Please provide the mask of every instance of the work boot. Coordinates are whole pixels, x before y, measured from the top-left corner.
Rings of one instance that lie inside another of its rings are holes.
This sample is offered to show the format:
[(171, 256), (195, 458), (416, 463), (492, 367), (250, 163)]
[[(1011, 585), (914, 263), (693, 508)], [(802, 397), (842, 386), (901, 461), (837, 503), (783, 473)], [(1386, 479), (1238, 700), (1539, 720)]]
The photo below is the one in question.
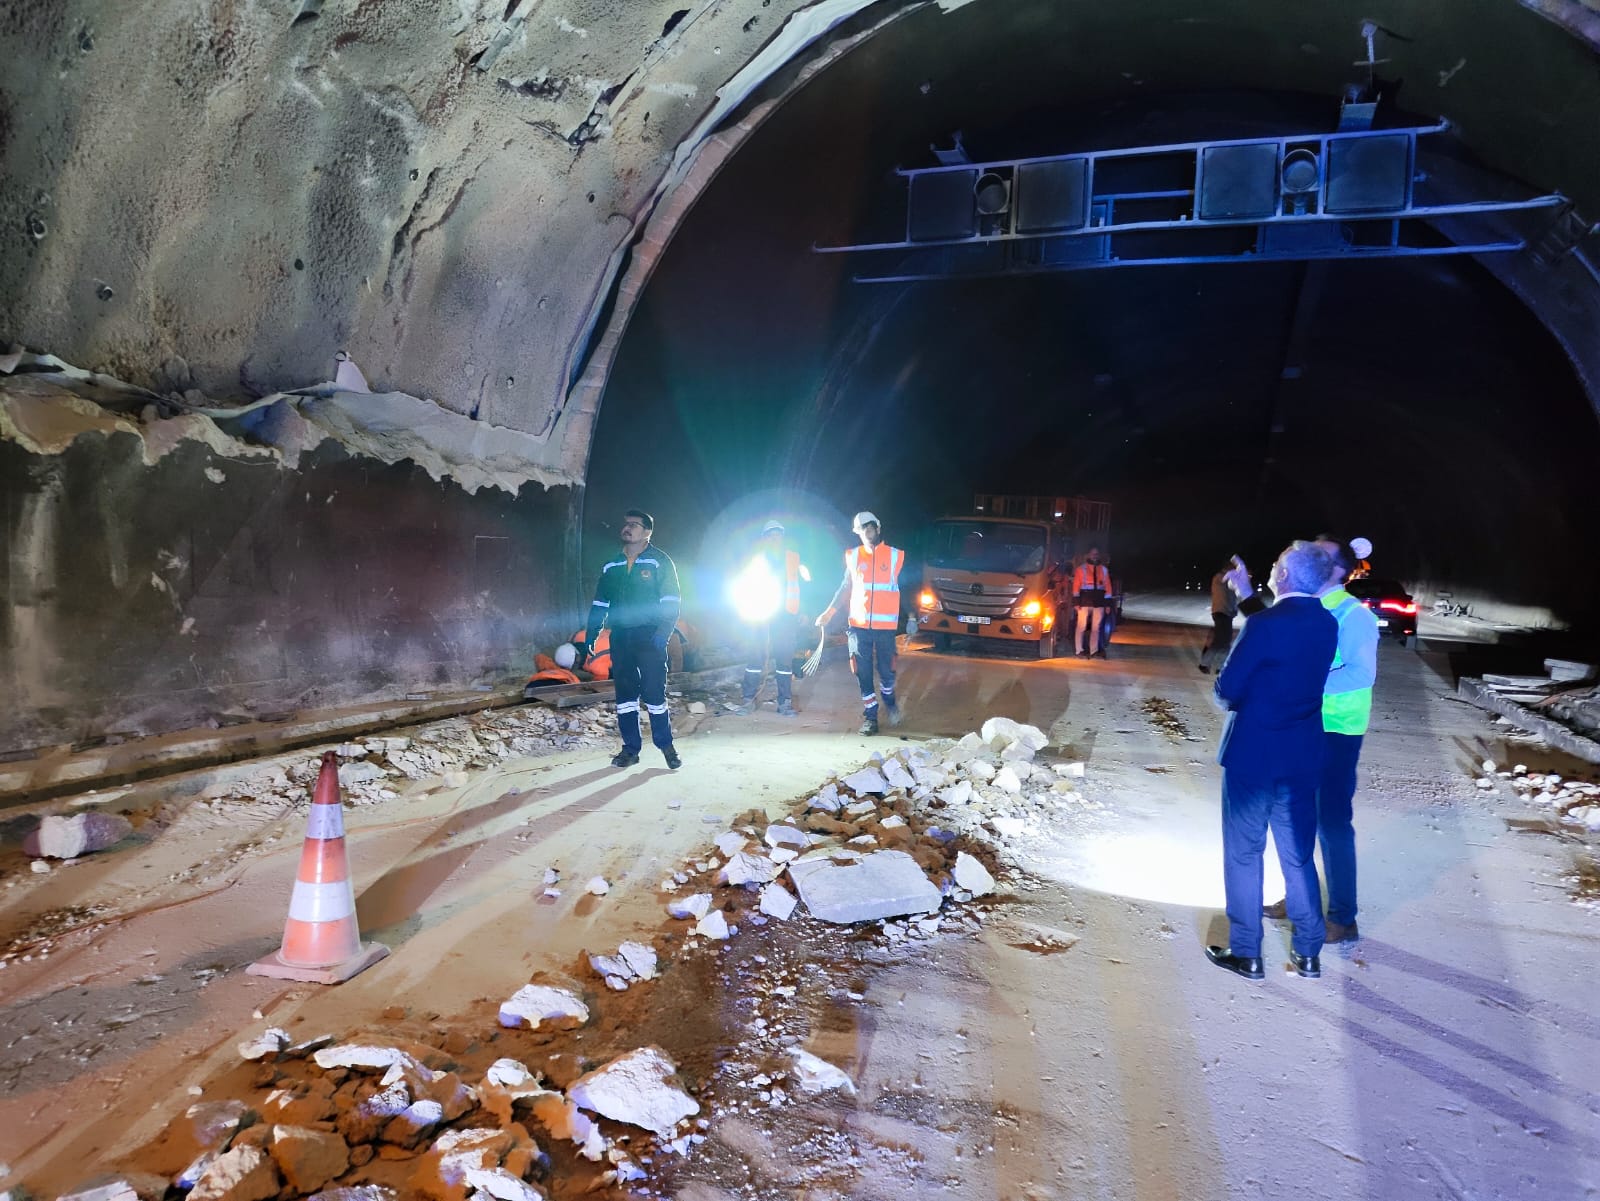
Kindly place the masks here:
[(1258, 981), (1264, 979), (1264, 971), (1260, 957), (1244, 957), (1233, 954), (1231, 949), (1208, 945), (1204, 948), (1207, 958), (1216, 965), (1252, 981)]
[(667, 767), (672, 770), (676, 770), (682, 766), (682, 762), (674, 746), (670, 745), (663, 749), (663, 754)]
[(864, 736), (869, 736), (879, 734), (879, 726), (877, 721), (872, 718), (865, 718), (858, 729), (858, 734)]
[(776, 711), (779, 716), (788, 717), (797, 717), (797, 712), (791, 701), (779, 701)]
[(1326, 923), (1326, 930), (1325, 943), (1343, 943), (1359, 941), (1360, 936), (1357, 924), (1354, 920), (1347, 925), (1329, 919)]
[(1297, 975), (1304, 978), (1321, 978), (1320, 959), (1318, 955), (1305, 956), (1292, 951), (1289, 957)]
[(747, 699), (733, 710), (736, 715), (747, 716), (752, 715), (756, 707), (754, 700)]
[(1287, 917), (1286, 900), (1280, 900), (1269, 904), (1264, 905), (1262, 909), (1262, 915), (1268, 919), (1277, 920), (1285, 920)]
[(896, 704), (889, 704), (885, 706), (888, 722), (891, 727), (898, 727), (901, 723), (903, 719), (903, 713), (900, 707)]
[(624, 768), (636, 765), (639, 761), (639, 755), (635, 752), (623, 749), (610, 760), (612, 766), (618, 768)]

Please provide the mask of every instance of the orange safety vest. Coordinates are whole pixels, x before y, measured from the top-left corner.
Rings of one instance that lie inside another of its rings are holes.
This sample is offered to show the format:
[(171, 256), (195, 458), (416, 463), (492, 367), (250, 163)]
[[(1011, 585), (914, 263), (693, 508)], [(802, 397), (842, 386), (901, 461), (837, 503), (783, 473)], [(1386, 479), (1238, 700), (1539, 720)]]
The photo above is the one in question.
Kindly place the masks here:
[(788, 614), (796, 616), (800, 613), (800, 558), (797, 552), (790, 550), (785, 552), (785, 609)]
[(1077, 566), (1074, 573), (1073, 586), (1074, 593), (1088, 590), (1101, 589), (1109, 594), (1111, 590), (1109, 572), (1103, 563), (1091, 564), (1087, 560)]
[[(612, 660), (610, 646), (610, 627), (603, 627), (590, 647), (590, 654), (584, 665), (584, 670), (595, 679), (607, 679), (611, 677)], [(580, 629), (574, 636), (574, 641), (581, 640), (586, 631)]]
[(900, 606), (899, 574), (904, 563), (904, 551), (881, 543), (871, 552), (862, 545), (845, 552), (845, 564), (851, 583), (849, 625), (859, 629), (894, 629), (898, 626)]

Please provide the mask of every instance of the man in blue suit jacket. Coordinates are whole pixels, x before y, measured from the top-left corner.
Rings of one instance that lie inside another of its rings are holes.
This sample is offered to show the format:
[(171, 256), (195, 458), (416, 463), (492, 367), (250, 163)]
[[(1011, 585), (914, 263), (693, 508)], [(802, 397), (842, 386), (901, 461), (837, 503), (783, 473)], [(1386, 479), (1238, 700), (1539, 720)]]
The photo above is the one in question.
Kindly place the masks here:
[(1337, 645), (1338, 623), (1317, 598), (1333, 567), (1327, 553), (1314, 543), (1297, 541), (1281, 554), (1271, 573), (1276, 603), (1250, 618), (1215, 683), (1216, 701), (1230, 712), (1217, 757), (1224, 770), (1222, 817), (1229, 947), (1206, 947), (1210, 961), (1249, 979), (1260, 980), (1264, 974), (1260, 957), (1264, 846), (1270, 824), (1287, 888), (1286, 906), (1294, 925), (1291, 960), (1299, 976), (1320, 976), (1319, 954), (1325, 938), (1320, 885), (1313, 860), (1316, 831), (1316, 796), (1323, 752), (1322, 694)]

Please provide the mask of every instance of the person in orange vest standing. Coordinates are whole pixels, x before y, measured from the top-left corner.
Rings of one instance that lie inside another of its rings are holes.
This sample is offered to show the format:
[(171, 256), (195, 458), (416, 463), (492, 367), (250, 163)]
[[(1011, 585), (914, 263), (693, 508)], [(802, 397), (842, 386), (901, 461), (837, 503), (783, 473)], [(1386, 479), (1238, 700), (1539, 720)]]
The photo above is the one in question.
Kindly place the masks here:
[[(827, 609), (817, 619), (816, 626), (825, 628), (847, 596), (849, 601), (848, 644), (851, 662), (861, 688), (863, 720), (858, 733), (869, 736), (879, 733), (879, 694), (890, 725), (899, 725), (902, 715), (895, 693), (896, 635), (900, 613), (899, 576), (905, 561), (905, 553), (882, 542), (880, 521), (869, 510), (856, 513), (852, 526), (862, 545), (845, 552), (845, 577)], [(874, 687), (874, 664), (876, 663), (878, 686)]]
[[(1105, 657), (1105, 650), (1100, 641), (1102, 623), (1106, 599), (1111, 592), (1111, 584), (1108, 570), (1100, 561), (1099, 548), (1091, 546), (1085, 559), (1075, 568), (1072, 589), (1076, 613), (1076, 651), (1078, 658)], [(1086, 645), (1086, 631), (1091, 634)]]
[(778, 520), (769, 520), (763, 527), (754, 555), (735, 581), (735, 600), (741, 616), (749, 626), (749, 653), (742, 683), (743, 702), (736, 711), (744, 716), (754, 712), (768, 654), (774, 660), (777, 689), (777, 714), (788, 717), (797, 716), (792, 699), (793, 669), (800, 602), (800, 583), (812, 580), (798, 553), (784, 544), (785, 527)]

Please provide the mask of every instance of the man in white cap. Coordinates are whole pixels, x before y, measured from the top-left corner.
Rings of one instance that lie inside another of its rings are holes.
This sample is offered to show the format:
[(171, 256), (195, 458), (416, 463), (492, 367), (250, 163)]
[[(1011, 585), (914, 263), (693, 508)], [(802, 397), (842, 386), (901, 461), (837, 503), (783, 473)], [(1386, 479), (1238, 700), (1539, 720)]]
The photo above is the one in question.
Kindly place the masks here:
[[(898, 725), (902, 717), (895, 693), (896, 638), (900, 615), (899, 576), (905, 562), (905, 553), (882, 542), (880, 521), (870, 510), (856, 513), (852, 526), (862, 545), (845, 552), (845, 577), (827, 609), (817, 618), (817, 627), (826, 627), (848, 596), (848, 642), (851, 664), (860, 685), (864, 717), (858, 733), (871, 736), (879, 732), (879, 694), (891, 725)], [(874, 681), (874, 663), (877, 670), (877, 685)]]
[(798, 553), (785, 545), (785, 526), (776, 519), (765, 522), (753, 555), (735, 582), (736, 604), (748, 626), (749, 651), (742, 684), (743, 702), (736, 711), (744, 716), (754, 712), (768, 656), (774, 660), (777, 689), (777, 714), (787, 717), (797, 716), (792, 697), (793, 669), (800, 604), (800, 583), (812, 580)]

